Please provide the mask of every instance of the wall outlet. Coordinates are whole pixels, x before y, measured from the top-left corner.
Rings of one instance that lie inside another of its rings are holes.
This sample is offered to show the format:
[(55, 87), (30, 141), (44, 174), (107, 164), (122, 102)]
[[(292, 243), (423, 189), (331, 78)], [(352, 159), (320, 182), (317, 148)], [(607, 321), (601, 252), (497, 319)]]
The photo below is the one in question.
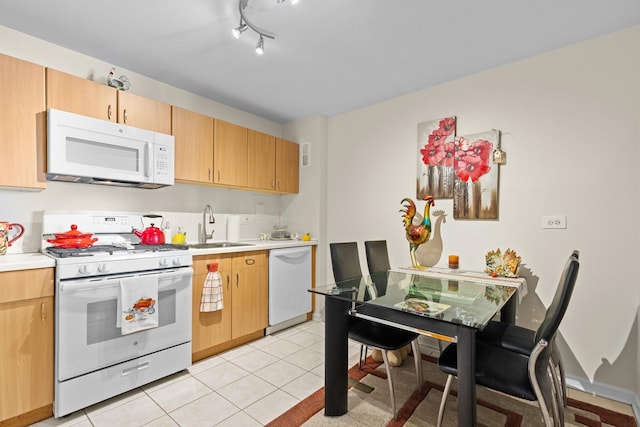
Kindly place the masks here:
[(556, 215), (552, 216), (542, 216), (542, 229), (566, 229), (567, 227), (566, 216), (562, 215)]

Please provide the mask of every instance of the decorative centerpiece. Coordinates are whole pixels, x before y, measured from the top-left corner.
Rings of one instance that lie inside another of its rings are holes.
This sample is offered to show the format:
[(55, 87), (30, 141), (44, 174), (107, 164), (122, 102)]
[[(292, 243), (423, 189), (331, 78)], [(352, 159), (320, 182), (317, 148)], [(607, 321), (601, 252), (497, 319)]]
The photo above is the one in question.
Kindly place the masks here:
[(410, 256), (413, 268), (424, 269), (425, 267), (420, 265), (416, 258), (415, 252), (420, 245), (428, 241), (431, 233), (432, 224), (430, 217), (430, 207), (436, 204), (432, 195), (427, 195), (422, 199), (426, 201), (424, 209), (424, 214), (421, 222), (414, 224), (414, 218), (416, 214), (416, 207), (413, 201), (409, 198), (402, 199), (401, 203), (406, 203), (400, 211), (404, 213), (403, 218), (403, 223), (405, 230), (406, 238), (410, 245)]
[(485, 272), (494, 277), (508, 277), (513, 278), (518, 277), (518, 272), (521, 259), (514, 250), (507, 249), (503, 255), (499, 248), (495, 251), (489, 251), (486, 255), (486, 267)]

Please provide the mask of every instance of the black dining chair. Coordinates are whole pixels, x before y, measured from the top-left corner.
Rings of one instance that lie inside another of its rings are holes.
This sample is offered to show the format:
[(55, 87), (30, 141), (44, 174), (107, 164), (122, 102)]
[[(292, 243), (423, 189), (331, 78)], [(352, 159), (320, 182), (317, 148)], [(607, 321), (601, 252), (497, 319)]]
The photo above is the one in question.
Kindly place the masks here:
[(365, 251), (368, 269), (370, 274), (388, 271), (391, 268), (389, 258), (386, 240), (377, 240), (373, 241), (364, 241)]
[[(388, 350), (398, 350), (411, 343), (413, 354), (419, 391), (422, 383), (421, 353), (417, 342), (418, 334), (364, 319), (352, 317), (349, 321), (348, 338), (361, 344), (361, 349), (359, 365), (361, 367), (363, 346), (381, 350), (387, 375), (394, 420), (397, 420), (395, 396), (391, 368), (387, 354)], [(354, 281), (357, 288), (362, 278), (357, 242), (345, 242), (343, 243), (330, 243), (330, 250), (333, 272), (336, 283)]]
[[(559, 392), (553, 365), (553, 357), (556, 334), (566, 311), (577, 279), (579, 264), (577, 254), (573, 253), (566, 262), (559, 282), (558, 289), (543, 321), (533, 337), (534, 345), (532, 351), (527, 355), (478, 340), (476, 344), (475, 378), (477, 384), (515, 397), (538, 402), (546, 427), (562, 426), (564, 422), (564, 413), (559, 400)], [(446, 382), (440, 407), (437, 425), (441, 427), (447, 397), (450, 389), (453, 377), (457, 375), (457, 344), (450, 344), (439, 357), (438, 364), (441, 370), (449, 375)]]
[[(531, 354), (536, 344), (535, 338), (536, 330), (534, 330), (519, 326), (509, 322), (495, 321), (490, 321), (483, 331), (477, 333), (477, 340), (489, 344), (507, 349), (518, 353), (527, 356)], [(561, 401), (563, 406), (567, 406), (567, 390), (564, 363), (561, 354), (557, 345), (554, 340), (552, 351), (552, 362), (558, 378)], [(572, 254), (578, 261), (579, 257), (579, 250), (574, 250)], [(558, 294), (562, 291), (559, 285), (556, 290), (556, 296), (553, 298), (559, 298)]]

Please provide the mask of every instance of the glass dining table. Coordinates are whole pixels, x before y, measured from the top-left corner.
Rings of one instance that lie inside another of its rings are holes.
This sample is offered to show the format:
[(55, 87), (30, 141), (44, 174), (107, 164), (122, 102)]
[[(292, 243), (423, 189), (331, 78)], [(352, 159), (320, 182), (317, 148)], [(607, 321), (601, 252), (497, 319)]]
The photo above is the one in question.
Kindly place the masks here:
[(429, 269), (423, 270), (397, 269), (332, 284), (328, 286), (314, 288), (309, 291), (326, 297), (325, 306), (325, 416), (338, 416), (347, 413), (348, 369), (348, 331), (349, 317), (353, 316), (407, 330), (446, 341), (458, 343), (458, 426), (474, 426), (476, 422), (475, 363), (475, 346), (476, 332), (483, 329), (497, 313), (501, 312), (501, 320), (514, 322), (517, 299), (513, 295), (526, 293), (526, 281), (522, 279), (494, 279), (481, 273), (469, 274), (454, 271)]

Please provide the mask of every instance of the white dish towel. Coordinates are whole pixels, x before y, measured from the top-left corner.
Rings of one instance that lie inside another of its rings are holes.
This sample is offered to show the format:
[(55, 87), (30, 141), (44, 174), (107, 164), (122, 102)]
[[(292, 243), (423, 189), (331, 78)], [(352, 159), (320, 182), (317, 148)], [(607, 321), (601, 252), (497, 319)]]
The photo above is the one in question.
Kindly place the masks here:
[(152, 328), (159, 327), (158, 306), (158, 280), (157, 276), (138, 276), (136, 277), (126, 278), (120, 279), (120, 293), (117, 306), (118, 313), (116, 326), (121, 328), (121, 334), (124, 335)]

